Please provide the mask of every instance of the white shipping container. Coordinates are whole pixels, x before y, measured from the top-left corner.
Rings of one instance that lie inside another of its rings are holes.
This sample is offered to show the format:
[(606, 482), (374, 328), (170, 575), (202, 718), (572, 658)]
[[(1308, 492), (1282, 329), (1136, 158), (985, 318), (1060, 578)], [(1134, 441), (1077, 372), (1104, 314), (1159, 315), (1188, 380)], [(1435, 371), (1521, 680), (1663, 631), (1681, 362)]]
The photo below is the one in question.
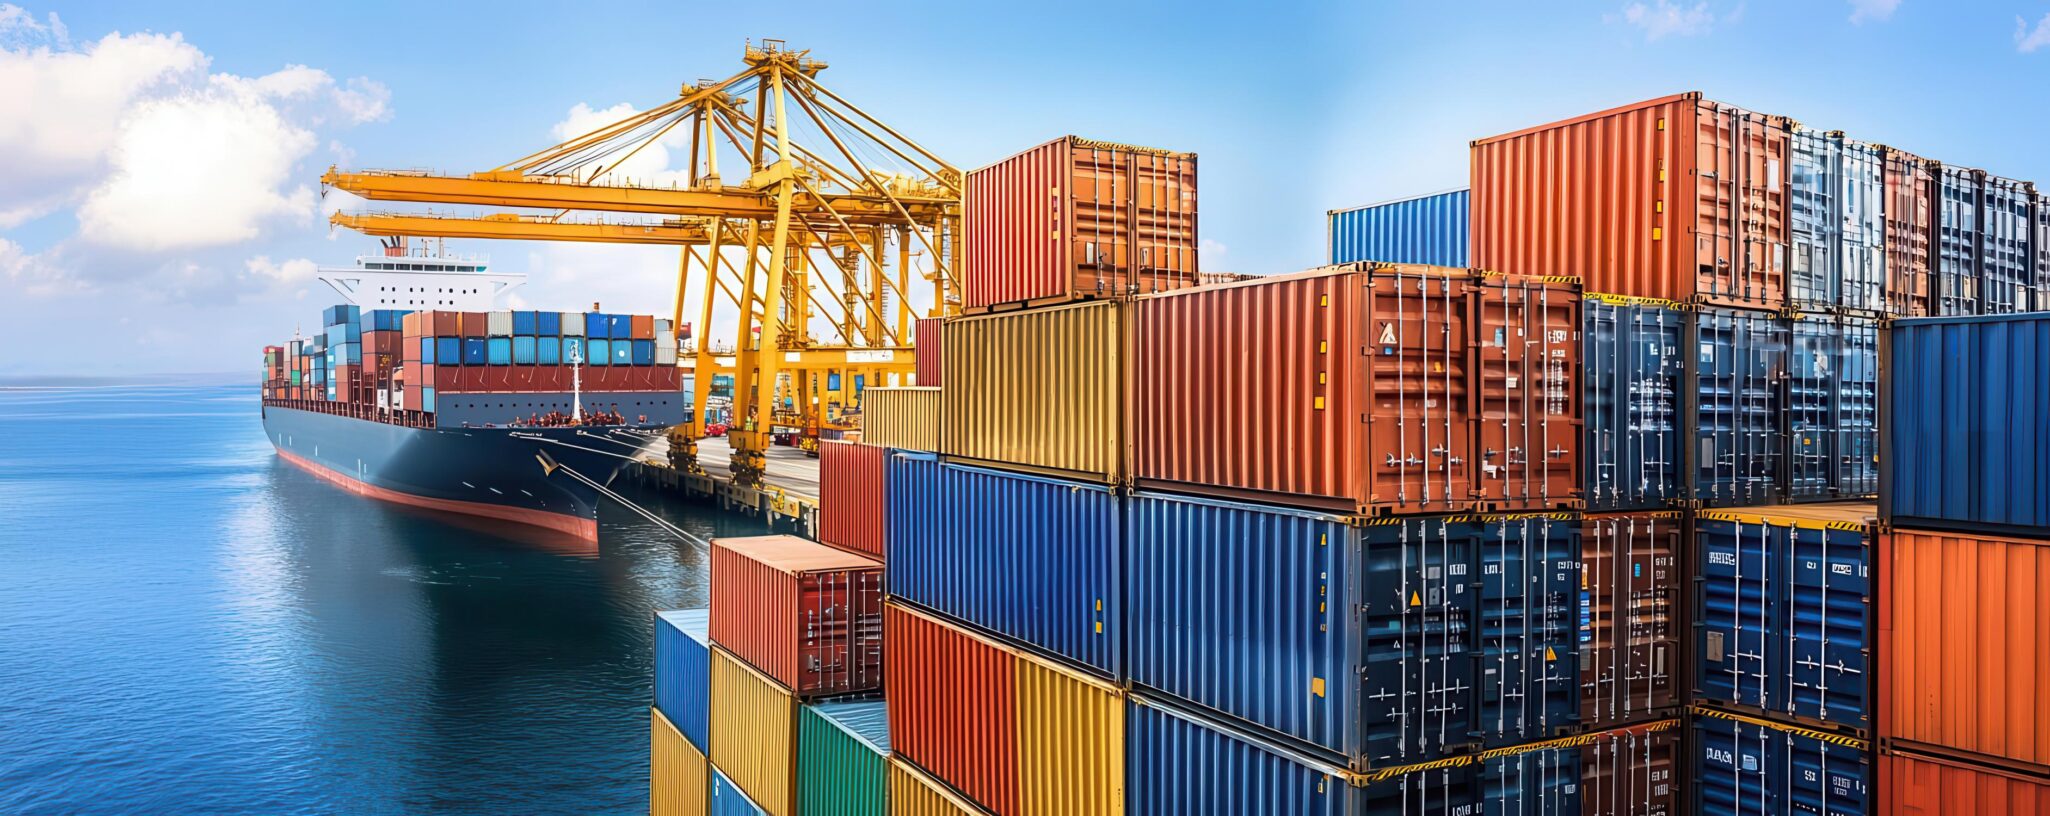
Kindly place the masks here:
[(381, 390), (376, 393), (376, 405), (379, 410), (390, 410), (391, 406), (389, 400), (388, 392)]
[(581, 337), (586, 336), (586, 326), (584, 313), (578, 312), (565, 312), (560, 315), (561, 332), (562, 336)]
[(677, 362), (677, 350), (672, 342), (668, 347), (657, 345), (654, 355), (654, 364), (662, 366), (674, 366)]
[(654, 330), (658, 340), (663, 337), (670, 337), (673, 343), (674, 337), (673, 324), (670, 319), (662, 318), (654, 318)]
[(512, 335), (513, 320), (511, 312), (500, 311), (487, 313), (487, 335), (494, 337), (508, 337)]

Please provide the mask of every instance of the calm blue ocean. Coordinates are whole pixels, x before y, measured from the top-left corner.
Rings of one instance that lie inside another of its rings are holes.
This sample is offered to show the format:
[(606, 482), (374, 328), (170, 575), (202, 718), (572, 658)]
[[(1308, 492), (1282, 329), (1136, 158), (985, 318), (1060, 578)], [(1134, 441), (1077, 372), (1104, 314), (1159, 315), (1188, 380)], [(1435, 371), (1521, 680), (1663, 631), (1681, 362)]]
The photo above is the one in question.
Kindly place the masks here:
[[(277, 459), (264, 439), (252, 387), (0, 390), (0, 813), (9, 814), (584, 814), (645, 813), (652, 612), (706, 601), (706, 555), (619, 508), (605, 508), (596, 546), (515, 540), (348, 494)], [(698, 535), (758, 533), (753, 522), (707, 511), (671, 509), (668, 520)]]

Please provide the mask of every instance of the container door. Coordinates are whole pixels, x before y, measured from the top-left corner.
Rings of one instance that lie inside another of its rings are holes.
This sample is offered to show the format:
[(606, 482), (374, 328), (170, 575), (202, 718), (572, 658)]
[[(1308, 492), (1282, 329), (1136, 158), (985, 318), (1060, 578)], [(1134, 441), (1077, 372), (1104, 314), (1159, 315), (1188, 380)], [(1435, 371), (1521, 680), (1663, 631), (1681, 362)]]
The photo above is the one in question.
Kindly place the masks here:
[(1478, 545), (1479, 573), (1476, 590), (1479, 606), (1477, 739), (1492, 748), (1543, 740), (1579, 722), (1577, 650), (1577, 593), (1580, 541), (1579, 521), (1560, 515), (1497, 516), (1483, 521)]
[(1371, 503), (1404, 512), (1442, 512), (1466, 509), (1471, 503), (1469, 379), (1469, 312), (1472, 304), (1465, 281), (1392, 267), (1374, 272), (1367, 294), (1368, 307), (1361, 316), (1372, 385), (1370, 433)]
[(1841, 319), (1838, 337), (1835, 389), (1833, 395), (1834, 431), (1829, 440), (1834, 477), (1833, 492), (1838, 498), (1856, 498), (1876, 496), (1879, 484), (1878, 404), (1879, 400), (1879, 327), (1877, 321), (1847, 317)]
[(1696, 219), (1693, 227), (1696, 246), (1697, 297), (1705, 302), (1775, 309), (1785, 304), (1787, 275), (1784, 265), (1789, 243), (1788, 184), (1789, 137), (1787, 120), (1706, 101), (1700, 103), (1695, 121)]
[(1885, 256), (1886, 201), (1884, 175), (1878, 147), (1870, 144), (1843, 140), (1840, 135), (1841, 194), (1839, 199), (1843, 225), (1840, 238), (1840, 296), (1837, 302), (1845, 308), (1867, 314), (1879, 314), (1887, 308), (1883, 283), (1886, 279)]
[(1932, 198), (1934, 181), (1928, 165), (1918, 157), (1888, 149), (1884, 154), (1886, 274), (1887, 311), (1894, 316), (1923, 316), (1931, 314), (1930, 241), (1936, 206)]
[(1677, 789), (1677, 770), (1682, 758), (1680, 744), (1681, 728), (1665, 725), (1608, 732), (1581, 751), (1583, 816), (1678, 816)]
[(1476, 284), (1474, 367), (1478, 374), (1474, 463), (1477, 498), (1486, 512), (1572, 508), (1579, 488), (1579, 338), (1581, 298), (1570, 286), (1495, 276)]
[(1868, 781), (1870, 777), (1869, 759), (1862, 746), (1842, 744), (1804, 733), (1778, 732), (1771, 735), (1777, 743), (1777, 763), (1786, 770), (1782, 784), (1786, 791), (1786, 812), (1803, 816), (1862, 816), (1870, 811)]
[[(1582, 813), (1582, 766), (1580, 749), (1572, 747), (1525, 752), (1484, 760), (1476, 773), (1483, 804), (1475, 813), (1484, 814), (1573, 814), (1577, 816)], [(1449, 811), (1431, 810), (1404, 812), (1443, 813)]]
[(1585, 503), (1590, 510), (1658, 509), (1681, 497), (1678, 487), (1680, 446), (1679, 404), (1684, 368), (1680, 353), (1684, 323), (1682, 312), (1653, 306), (1609, 304), (1591, 300), (1585, 303), (1586, 351), (1584, 356), (1587, 438)]
[(1810, 128), (1796, 127), (1791, 136), (1792, 159), (1790, 180), (1792, 255), (1789, 271), (1792, 304), (1795, 308), (1825, 310), (1838, 306), (1841, 275), (1838, 253), (1843, 223), (1839, 196), (1842, 191), (1842, 157), (1840, 139)]
[(1780, 702), (1775, 692), (1776, 664), (1769, 656), (1775, 639), (1782, 637), (1775, 565), (1784, 559), (1771, 556), (1787, 552), (1787, 528), (1733, 520), (1704, 518), (1697, 521), (1698, 589), (1695, 690), (1706, 701), (1733, 703), (1767, 710)]
[(1772, 760), (1777, 752), (1772, 731), (1758, 725), (1714, 717), (1696, 717), (1693, 725), (1696, 813), (1717, 816), (1789, 816), (1780, 806), (1785, 783), (1784, 771), (1776, 767)]
[(1937, 237), (1933, 263), (1936, 288), (1935, 316), (1977, 315), (1980, 301), (1978, 263), (1979, 237), (1978, 184), (1973, 171), (1943, 167), (1940, 171), (1937, 193)]
[(1791, 347), (1786, 390), (1787, 421), (1789, 426), (1787, 458), (1789, 500), (1827, 499), (1835, 495), (1833, 488), (1836, 461), (1831, 450), (1838, 426), (1835, 408), (1840, 372), (1836, 370), (1840, 340), (1837, 321), (1827, 317), (1809, 317), (1791, 322)]
[(1691, 449), (1694, 498), (1709, 506), (1770, 504), (1778, 494), (1785, 418), (1781, 408), (1780, 382), (1785, 373), (1789, 331), (1787, 323), (1770, 313), (1708, 309), (1694, 313), (1690, 353), (1694, 355), (1696, 387), (1692, 389), (1694, 434)]
[(2030, 191), (2022, 181), (1981, 174), (1980, 179), (1980, 231), (1981, 314), (2009, 314), (2027, 310), (2030, 300), (2032, 262), (2030, 241)]
[(1865, 526), (1852, 524), (1827, 528), (1799, 527), (1791, 529), (1786, 584), (1791, 595), (1785, 609), (1789, 622), (1785, 639), (1787, 691), (1782, 709), (1795, 716), (1833, 722), (1861, 730), (1870, 729), (1870, 706), (1868, 701), (1871, 609), (1870, 548)]
[(1580, 593), (1580, 655), (1582, 724), (1590, 726), (1638, 721), (1677, 705), (1680, 636), (1678, 616), (1682, 601), (1678, 557), (1683, 526), (1678, 512), (1586, 517), (1582, 525)]
[(1471, 747), (1474, 727), (1472, 638), (1476, 614), (1473, 568), (1479, 531), (1475, 523), (1450, 523), (1442, 518), (1406, 518), (1366, 528), (1363, 626), (1364, 669), (1359, 712), (1365, 755), (1353, 764), (1363, 769), (1408, 764), (1443, 757), (1449, 749)]

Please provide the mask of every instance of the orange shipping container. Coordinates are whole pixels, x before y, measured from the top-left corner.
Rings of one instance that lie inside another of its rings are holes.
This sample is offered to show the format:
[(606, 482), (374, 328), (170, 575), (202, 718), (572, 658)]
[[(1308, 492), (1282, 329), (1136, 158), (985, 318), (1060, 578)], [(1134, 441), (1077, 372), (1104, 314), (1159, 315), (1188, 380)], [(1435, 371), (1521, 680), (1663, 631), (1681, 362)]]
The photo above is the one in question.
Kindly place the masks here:
[(914, 386), (939, 387), (943, 386), (942, 373), (942, 351), (941, 347), (943, 318), (920, 318), (914, 324)]
[(870, 691), (881, 688), (883, 575), (880, 562), (789, 535), (714, 539), (711, 560), (710, 638), (802, 698)]
[(1197, 285), (1196, 156), (1192, 154), (1108, 143), (1068, 135), (967, 174), (963, 195), (964, 247), (963, 295), (965, 307), (972, 312), (1000, 305), (1044, 305), (1080, 299), (1118, 297)]
[(1896, 529), (1880, 536), (1879, 617), (1881, 627), (1879, 661), (1880, 734), (1888, 740), (1983, 756), (1989, 760), (2050, 775), (2050, 702), (2043, 697), (2043, 681), (2050, 671), (2050, 541)]
[(1875, 813), (1887, 816), (2034, 816), (2050, 813), (2050, 778), (2025, 776), (1935, 756), (1888, 750), (1879, 754)]
[(1780, 308), (1784, 303), (1788, 243), (1789, 121), (1702, 99), (1699, 93), (1683, 93), (1475, 141), (1471, 153), (1471, 223), (1473, 263), (1481, 268), (1510, 274), (1581, 277), (1588, 292), (1758, 308)]
[(1883, 206), (1885, 221), (1884, 241), (1886, 277), (1885, 286), (1886, 301), (1891, 314), (1898, 316), (1921, 316), (1934, 314), (1932, 306), (1931, 247), (1936, 189), (1935, 164), (1912, 154), (1890, 148), (1882, 148), (1884, 185)]
[(893, 602), (886, 607), (885, 617), (888, 642), (886, 681), (887, 715), (893, 753), (917, 765), (987, 809), (1002, 814), (1019, 813), (1018, 716), (1013, 652), (960, 628)]
[(1579, 508), (1580, 485), (1581, 301), (1576, 284), (1488, 274), (1475, 283), (1474, 412), (1477, 425), (1473, 466), (1476, 497), (1484, 511), (1503, 512)]

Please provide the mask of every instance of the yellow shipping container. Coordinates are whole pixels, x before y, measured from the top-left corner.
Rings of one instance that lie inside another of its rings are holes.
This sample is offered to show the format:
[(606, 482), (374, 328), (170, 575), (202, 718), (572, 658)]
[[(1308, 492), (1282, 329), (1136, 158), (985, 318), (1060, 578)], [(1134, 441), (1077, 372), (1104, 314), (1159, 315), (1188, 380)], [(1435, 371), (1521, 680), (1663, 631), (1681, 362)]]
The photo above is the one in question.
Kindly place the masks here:
[(1090, 302), (1048, 308), (948, 319), (943, 327), (943, 452), (948, 456), (1079, 479), (1116, 483), (1124, 479), (1124, 305), (1116, 302)]
[(692, 745), (660, 711), (651, 707), (650, 792), (650, 816), (705, 816), (708, 811), (708, 759)]
[(870, 387), (863, 390), (861, 441), (868, 444), (914, 451), (939, 452), (941, 440), (942, 389), (935, 387)]
[(894, 756), (888, 761), (889, 813), (894, 816), (980, 816), (986, 812), (902, 759)]
[(710, 670), (710, 699), (717, 702), (711, 706), (709, 739), (712, 745), (712, 762), (762, 809), (773, 816), (790, 816), (795, 813), (795, 776), (798, 703), (790, 693), (772, 679), (714, 645)]
[(1020, 807), (1025, 813), (1059, 816), (1116, 816), (1125, 812), (1125, 700), (1120, 688), (1021, 651), (1015, 664)]

